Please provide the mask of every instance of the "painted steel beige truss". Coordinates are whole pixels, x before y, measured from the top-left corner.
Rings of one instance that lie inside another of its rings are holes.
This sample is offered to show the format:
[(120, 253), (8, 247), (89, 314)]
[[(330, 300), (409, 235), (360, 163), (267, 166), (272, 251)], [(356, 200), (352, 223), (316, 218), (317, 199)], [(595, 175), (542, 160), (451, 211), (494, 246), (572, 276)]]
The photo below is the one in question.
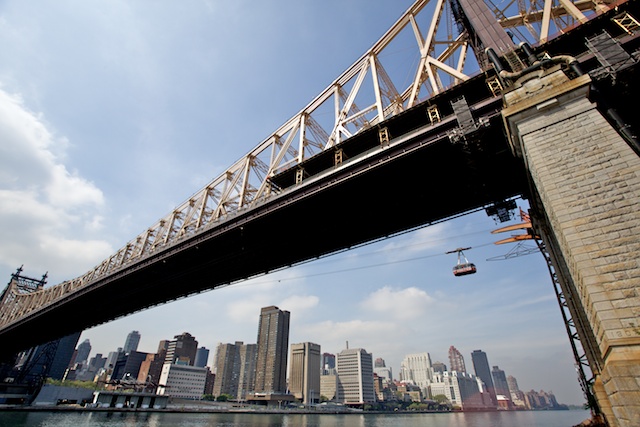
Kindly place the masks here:
[[(29, 294), (13, 293), (0, 308), (0, 327), (13, 322), (34, 310), (50, 304), (100, 278), (104, 277), (169, 245), (194, 234), (237, 212), (248, 209), (271, 196), (276, 190), (269, 183), (268, 177), (295, 166), (316, 153), (332, 147), (357, 133), (415, 105), (447, 88), (466, 80), (478, 70), (478, 62), (469, 44), (467, 31), (455, 19), (451, 0), (417, 0), (369, 50), (304, 108), (209, 184), (124, 246), (113, 255), (81, 277)], [(497, 21), (517, 39), (535, 44), (545, 42), (553, 32), (559, 33), (587, 19), (587, 14), (608, 8), (606, 2), (558, 0), (512, 0), (502, 3), (486, 0)]]

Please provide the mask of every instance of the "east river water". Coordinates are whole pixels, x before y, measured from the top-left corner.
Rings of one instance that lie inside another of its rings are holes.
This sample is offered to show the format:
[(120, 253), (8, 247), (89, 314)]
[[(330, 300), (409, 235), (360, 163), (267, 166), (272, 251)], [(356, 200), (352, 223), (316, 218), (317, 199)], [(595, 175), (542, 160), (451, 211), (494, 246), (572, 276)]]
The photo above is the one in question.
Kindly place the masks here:
[(123, 412), (22, 412), (0, 411), (0, 427), (185, 427), (340, 427), (344, 426), (365, 427), (394, 427), (398, 426), (411, 427), (571, 427), (589, 418), (589, 412), (580, 410), (563, 411), (531, 411), (468, 413), (374, 414), (331, 414), (209, 413), (172, 413), (150, 412), (129, 413)]

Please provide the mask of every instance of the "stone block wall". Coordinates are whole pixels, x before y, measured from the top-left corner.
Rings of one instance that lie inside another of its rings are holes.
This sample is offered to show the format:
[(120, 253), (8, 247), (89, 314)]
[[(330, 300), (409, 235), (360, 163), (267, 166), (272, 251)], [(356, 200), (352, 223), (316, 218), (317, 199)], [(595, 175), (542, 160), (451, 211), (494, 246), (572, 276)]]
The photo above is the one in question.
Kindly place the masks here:
[(548, 76), (536, 76), (514, 91), (511, 97), (505, 95), (506, 105), (503, 115), (515, 152), (522, 156), (541, 201), (552, 232), (558, 243), (594, 335), (603, 364), (597, 380), (596, 396), (611, 425), (625, 427), (640, 426), (640, 159), (587, 98), (590, 80), (587, 75), (570, 82), (561, 71)]

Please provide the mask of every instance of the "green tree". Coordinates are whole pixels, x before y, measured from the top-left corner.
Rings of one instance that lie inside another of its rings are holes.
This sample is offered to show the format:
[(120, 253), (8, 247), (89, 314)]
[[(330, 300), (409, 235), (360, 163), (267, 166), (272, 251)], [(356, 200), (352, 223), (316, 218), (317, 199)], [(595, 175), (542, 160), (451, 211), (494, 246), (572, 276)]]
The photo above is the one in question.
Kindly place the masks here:
[(439, 394), (434, 396), (433, 396), (432, 400), (433, 400), (439, 403), (449, 403), (449, 401), (445, 394)]
[(220, 402), (224, 402), (228, 401), (232, 399), (232, 396), (228, 394), (224, 394), (219, 395), (216, 400)]

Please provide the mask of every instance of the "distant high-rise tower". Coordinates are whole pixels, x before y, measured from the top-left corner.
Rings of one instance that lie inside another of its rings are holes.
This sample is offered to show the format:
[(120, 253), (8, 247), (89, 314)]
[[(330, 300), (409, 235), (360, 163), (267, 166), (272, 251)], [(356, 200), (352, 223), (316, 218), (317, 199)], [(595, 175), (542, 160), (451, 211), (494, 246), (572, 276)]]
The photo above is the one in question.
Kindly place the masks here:
[(107, 357), (107, 361), (105, 365), (105, 368), (112, 371), (121, 355), (125, 355), (121, 347), (118, 347), (116, 351), (110, 352), (109, 353)]
[(449, 351), (449, 357), (450, 371), (466, 372), (466, 369), (464, 359), (462, 355), (454, 346), (450, 346)]
[(244, 400), (248, 395), (254, 391), (254, 385), (256, 372), (257, 352), (257, 344), (244, 344), (239, 347), (240, 367), (240, 372), (238, 380), (238, 391), (237, 400), (240, 401)]
[(524, 406), (525, 395), (519, 388), (516, 378), (510, 375), (507, 378), (507, 382), (512, 401), (518, 406)]
[(495, 390), (496, 395), (502, 395), (509, 399), (511, 398), (510, 395), (509, 388), (505, 372), (497, 366), (493, 366), (492, 371), (492, 377), (494, 382)]
[(198, 342), (191, 334), (184, 332), (183, 334), (174, 336), (174, 340), (169, 342), (165, 358), (165, 363), (176, 364), (181, 364), (193, 366), (195, 359), (198, 346)]
[(354, 349), (345, 349), (337, 355), (336, 362), (336, 367), (338, 379), (337, 386), (336, 400), (343, 403), (360, 405), (366, 403), (375, 402), (375, 392), (373, 378), (373, 364), (372, 355), (365, 350), (360, 348)]
[(443, 372), (447, 371), (447, 367), (444, 363), (437, 361), (432, 363), (432, 367), (434, 372), (445, 373)]
[(320, 372), (319, 367), (321, 359), (320, 345), (308, 342), (291, 345), (291, 355), (290, 364), (289, 387), (290, 393), (300, 400), (306, 405), (311, 404), (318, 403), (320, 399)]
[(128, 334), (123, 348), (124, 353), (127, 354), (131, 352), (132, 351), (137, 351), (141, 336), (140, 336), (139, 332), (134, 330)]
[(386, 366), (385, 362), (383, 358), (376, 358), (374, 363), (374, 367), (377, 368), (382, 368), (386, 367)]
[(486, 391), (489, 395), (492, 402), (497, 408), (497, 401), (494, 384), (492, 378), (488, 360), (486, 353), (481, 350), (474, 350), (471, 354), (474, 368), (476, 376), (481, 379), (484, 383), (486, 387)]
[(206, 347), (201, 347), (197, 349), (194, 365), (194, 366), (199, 367), (205, 367), (207, 364), (209, 356), (209, 351)]
[(403, 381), (411, 382), (421, 388), (424, 396), (428, 396), (428, 388), (432, 380), (432, 366), (429, 353), (420, 353), (416, 354), (411, 354), (406, 356), (401, 363), (401, 376)]
[(82, 363), (86, 364), (87, 360), (92, 348), (89, 339), (85, 339), (82, 343), (78, 345), (77, 350), (77, 354), (75, 360), (76, 363)]
[(261, 309), (258, 332), (257, 343), (257, 358), (254, 391), (261, 393), (285, 393), (287, 389), (286, 378), (286, 373), (288, 350), (290, 315), (288, 311), (281, 310), (274, 306), (269, 306)]
[(215, 375), (213, 390), (213, 396), (218, 396), (225, 394), (235, 397), (238, 393), (238, 381), (240, 373), (240, 366), (239, 347), (244, 343), (240, 342), (233, 344), (219, 344), (216, 349), (215, 366)]
[(507, 382), (510, 392), (516, 392), (520, 391), (517, 381), (515, 377), (511, 375), (510, 374), (507, 378)]
[(322, 358), (321, 366), (322, 374), (325, 375), (335, 374), (336, 358), (334, 354), (328, 353), (323, 353)]
[(247, 395), (253, 391), (253, 384), (255, 376), (256, 366), (256, 344), (245, 344), (238, 340), (235, 344), (220, 344), (217, 346), (214, 367), (216, 373), (213, 386), (213, 396), (219, 396), (222, 394), (229, 394), (235, 399), (239, 401), (246, 399)]

